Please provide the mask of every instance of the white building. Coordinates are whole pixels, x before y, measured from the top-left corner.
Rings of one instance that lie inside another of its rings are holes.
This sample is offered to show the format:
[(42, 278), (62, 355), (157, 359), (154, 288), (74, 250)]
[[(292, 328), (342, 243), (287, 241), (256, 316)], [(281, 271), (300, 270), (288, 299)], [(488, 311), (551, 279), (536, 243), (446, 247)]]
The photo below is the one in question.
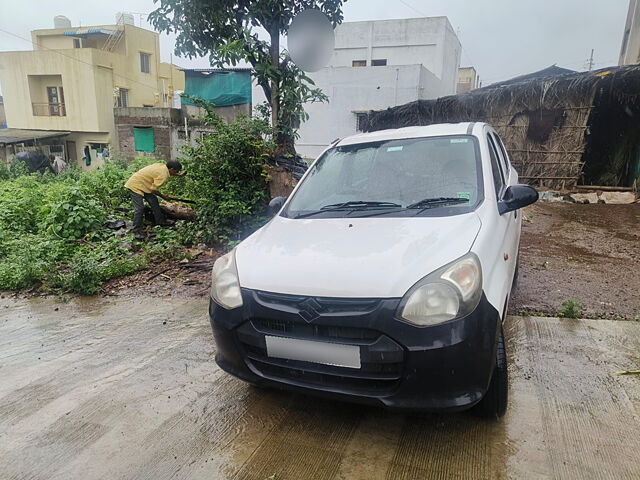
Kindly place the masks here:
[(624, 31), (619, 60), (619, 64), (620, 66), (640, 63), (640, 1), (636, 0), (630, 0), (627, 18)]
[[(335, 31), (335, 48), (329, 66), (309, 75), (329, 98), (329, 102), (307, 104), (305, 108), (310, 117), (299, 129), (300, 138), (296, 143), (297, 152), (304, 157), (316, 157), (332, 140), (354, 134), (358, 131), (359, 115), (368, 111), (383, 109), (421, 99), (430, 99), (455, 93), (461, 48), (460, 43), (446, 16), (412, 19), (352, 22), (340, 24)], [(265, 100), (261, 89), (254, 89), (254, 105)]]

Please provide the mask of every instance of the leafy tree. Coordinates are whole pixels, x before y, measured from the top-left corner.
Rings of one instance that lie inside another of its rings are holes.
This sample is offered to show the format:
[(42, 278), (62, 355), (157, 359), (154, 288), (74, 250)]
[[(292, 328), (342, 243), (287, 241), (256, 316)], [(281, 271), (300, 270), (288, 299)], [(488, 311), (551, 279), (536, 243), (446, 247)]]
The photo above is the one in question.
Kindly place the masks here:
[(196, 201), (195, 208), (198, 217), (195, 225), (198, 236), (207, 242), (217, 241), (229, 244), (241, 238), (261, 221), (260, 216), (268, 200), (267, 172), (264, 168), (266, 161), (273, 153), (274, 148), (271, 142), (263, 140), (269, 128), (267, 120), (241, 116), (228, 125), (214, 110), (210, 103), (190, 97), (195, 104), (205, 109), (204, 123), (216, 132), (196, 141), (196, 145), (184, 147), (181, 161), (190, 175), (184, 177), (183, 194)]
[[(270, 105), (272, 123), (279, 149), (283, 153), (294, 153), (294, 134), (299, 122), (308, 119), (302, 107), (305, 102), (326, 101), (327, 97), (316, 87), (311, 79), (291, 61), (287, 53), (280, 51), (280, 36), (286, 34), (294, 16), (302, 10), (314, 8), (325, 13), (334, 26), (342, 22), (342, 5), (345, 0), (154, 0), (160, 6), (149, 15), (149, 20), (158, 31), (177, 32), (175, 54), (190, 58), (209, 55), (211, 64), (219, 68), (245, 61), (252, 65), (257, 83), (261, 86)], [(263, 27), (271, 41), (260, 40), (256, 28)]]

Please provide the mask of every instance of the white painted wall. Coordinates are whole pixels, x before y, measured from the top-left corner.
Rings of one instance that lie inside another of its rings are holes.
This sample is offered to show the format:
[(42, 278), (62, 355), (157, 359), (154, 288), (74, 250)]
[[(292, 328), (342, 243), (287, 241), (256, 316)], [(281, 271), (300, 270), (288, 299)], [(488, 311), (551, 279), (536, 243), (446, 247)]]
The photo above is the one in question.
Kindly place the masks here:
[[(329, 103), (311, 103), (304, 106), (310, 118), (300, 126), (296, 150), (304, 157), (315, 158), (332, 140), (356, 133), (356, 112), (383, 109), (421, 99), (429, 99), (455, 94), (461, 49), (460, 43), (446, 16), (425, 18), (358, 22), (345, 22), (335, 29), (336, 39), (334, 52), (328, 66), (318, 72), (308, 74), (329, 98)], [(254, 82), (252, 102), (254, 106), (265, 101), (264, 92)], [(387, 59), (387, 66), (371, 66), (372, 59)], [(352, 67), (352, 60), (367, 60), (367, 67)]]
[(420, 99), (439, 97), (447, 93), (438, 78), (421, 65), (400, 65), (394, 66), (365, 68), (335, 67), (326, 68), (313, 75), (317, 86), (322, 89), (329, 98), (329, 103), (315, 103), (307, 104), (305, 109), (309, 115), (309, 120), (301, 125), (299, 131), (300, 139), (295, 143), (298, 153), (306, 157), (315, 158), (331, 141), (357, 133), (357, 125), (356, 112), (365, 112), (382, 109)]
[(624, 65), (637, 64), (640, 60), (640, 2), (637, 0), (630, 0), (629, 6), (621, 48), (619, 63), (620, 66)]
[[(452, 47), (460, 52), (460, 45), (446, 17), (430, 17), (424, 18), (355, 22), (346, 22), (335, 28), (336, 39), (334, 53), (329, 66), (352, 66), (352, 60), (366, 59), (368, 67), (373, 59), (387, 59), (389, 65), (401, 65), (420, 64), (431, 70), (437, 77), (447, 76), (447, 62), (444, 58), (445, 52), (449, 55)], [(454, 34), (452, 39), (447, 33)]]

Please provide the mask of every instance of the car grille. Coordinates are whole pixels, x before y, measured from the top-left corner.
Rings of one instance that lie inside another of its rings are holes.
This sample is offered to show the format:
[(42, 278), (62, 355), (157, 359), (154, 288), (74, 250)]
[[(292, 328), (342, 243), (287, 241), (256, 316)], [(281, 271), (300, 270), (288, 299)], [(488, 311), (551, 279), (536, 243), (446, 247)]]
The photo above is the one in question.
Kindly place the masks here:
[[(401, 380), (404, 364), (404, 349), (392, 339), (383, 333), (373, 329), (349, 325), (351, 319), (365, 318), (374, 313), (381, 303), (379, 299), (335, 299), (307, 297), (259, 292), (251, 292), (252, 310), (255, 316), (238, 327), (236, 331), (237, 338), (246, 356), (249, 367), (264, 377), (313, 388), (327, 388), (355, 394), (383, 394), (396, 388)], [(357, 369), (326, 365), (308, 362), (268, 357), (266, 348), (265, 335), (280, 336), (299, 339), (356, 345), (360, 347), (361, 368)], [(309, 304), (314, 318), (310, 321), (304, 311)]]
[(343, 340), (347, 341), (352, 340), (373, 340), (379, 337), (380, 333), (371, 330), (360, 328), (331, 325), (319, 325), (309, 324), (305, 322), (296, 322), (289, 320), (256, 319), (251, 322), (259, 330), (269, 334), (300, 338), (315, 338), (319, 340), (330, 341)]

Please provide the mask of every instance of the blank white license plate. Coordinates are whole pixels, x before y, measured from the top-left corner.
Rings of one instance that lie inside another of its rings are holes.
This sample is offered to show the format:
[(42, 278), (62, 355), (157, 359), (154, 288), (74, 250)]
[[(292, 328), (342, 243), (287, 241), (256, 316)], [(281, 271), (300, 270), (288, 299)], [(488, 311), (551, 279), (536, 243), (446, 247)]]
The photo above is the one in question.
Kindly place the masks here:
[(265, 336), (267, 351), (269, 357), (311, 362), (328, 365), (352, 368), (359, 368), (361, 367), (359, 346), (346, 345), (288, 338), (271, 336)]

